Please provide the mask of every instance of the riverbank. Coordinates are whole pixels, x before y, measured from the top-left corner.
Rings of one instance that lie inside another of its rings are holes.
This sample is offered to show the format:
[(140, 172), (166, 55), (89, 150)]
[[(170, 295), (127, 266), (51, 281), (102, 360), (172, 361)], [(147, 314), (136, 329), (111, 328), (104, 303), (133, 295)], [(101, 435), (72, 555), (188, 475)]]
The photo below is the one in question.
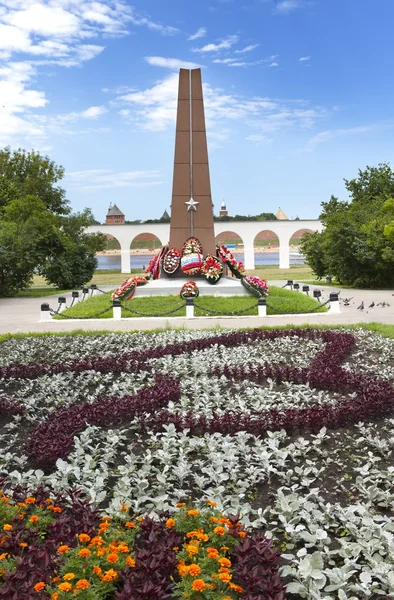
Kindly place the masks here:
[[(133, 256), (137, 255), (144, 256), (149, 256), (158, 253), (160, 249), (130, 249), (130, 255)], [(254, 247), (254, 253), (260, 253), (265, 252), (270, 253), (275, 252), (279, 252), (279, 246), (271, 245), (269, 246)], [(120, 248), (115, 250), (106, 250), (96, 253), (97, 256), (120, 256), (121, 252)], [(233, 254), (243, 254), (244, 252), (243, 248), (236, 249), (230, 249)], [(290, 247), (290, 252), (297, 252), (299, 247), (294, 245)]]

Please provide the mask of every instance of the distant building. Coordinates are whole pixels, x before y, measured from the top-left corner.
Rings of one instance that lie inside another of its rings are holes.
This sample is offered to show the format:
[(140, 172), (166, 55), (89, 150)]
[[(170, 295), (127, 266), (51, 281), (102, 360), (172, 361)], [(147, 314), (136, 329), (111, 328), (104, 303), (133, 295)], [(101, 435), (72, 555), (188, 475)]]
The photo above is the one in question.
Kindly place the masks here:
[(167, 210), (165, 210), (161, 218), (161, 220), (168, 220), (170, 219), (170, 215), (168, 214)]
[(229, 216), (228, 215), (228, 213), (225, 202), (223, 201), (221, 205), (220, 211), (219, 213), (219, 217)]
[(280, 207), (279, 208), (275, 216), (276, 216), (277, 220), (289, 220), (287, 216), (285, 214)]
[(114, 225), (121, 224), (125, 224), (125, 216), (123, 212), (118, 208), (116, 204), (112, 205), (112, 203), (110, 203), (105, 223), (108, 224)]

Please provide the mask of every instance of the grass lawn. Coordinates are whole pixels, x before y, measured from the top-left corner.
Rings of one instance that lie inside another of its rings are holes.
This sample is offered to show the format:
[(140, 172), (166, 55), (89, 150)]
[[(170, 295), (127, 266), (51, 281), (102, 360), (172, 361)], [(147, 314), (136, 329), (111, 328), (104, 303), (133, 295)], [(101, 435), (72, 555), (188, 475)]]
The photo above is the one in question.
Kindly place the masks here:
[[(202, 309), (215, 310), (215, 315), (230, 313), (251, 308), (242, 314), (249, 315), (257, 315), (257, 299), (252, 296), (216, 297), (212, 296), (203, 296), (196, 299), (196, 305), (202, 308), (195, 308), (195, 316), (214, 315)], [(269, 295), (267, 299), (267, 314), (294, 313), (303, 313), (319, 305), (314, 299), (301, 293), (271, 286)], [(174, 310), (178, 305), (179, 309), (170, 316), (185, 316), (185, 302), (178, 296), (164, 296), (138, 297), (138, 291), (133, 299), (123, 302), (124, 307), (149, 315), (159, 315)], [(91, 317), (112, 305), (111, 293), (107, 292), (80, 303), (64, 312), (69, 316), (82, 317)], [(98, 318), (112, 318), (112, 307), (106, 312)], [(122, 317), (129, 317), (138, 316), (122, 310)], [(324, 312), (327, 308), (321, 307), (317, 312)], [(62, 319), (61, 315), (55, 318)]]

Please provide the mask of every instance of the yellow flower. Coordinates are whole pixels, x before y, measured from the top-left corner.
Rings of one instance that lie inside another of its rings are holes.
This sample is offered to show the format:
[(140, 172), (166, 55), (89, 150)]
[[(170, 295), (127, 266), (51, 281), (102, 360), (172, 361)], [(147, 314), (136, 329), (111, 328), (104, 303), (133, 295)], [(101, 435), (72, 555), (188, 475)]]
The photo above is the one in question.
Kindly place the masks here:
[(65, 592), (71, 591), (72, 590), (72, 586), (70, 583), (64, 582), (60, 584), (59, 583), (58, 588), (59, 590)]
[(218, 563), (223, 567), (231, 567), (231, 561), (228, 559), (224, 557), (218, 559)]
[(51, 596), (51, 600), (58, 600), (60, 596), (58, 592), (54, 592)]
[(45, 582), (37, 582), (39, 583), (35, 584), (33, 589), (38, 592), (39, 591), (43, 590), (46, 586)]
[(3, 553), (1, 554), (0, 555), (0, 560), (1, 560), (5, 559), (8, 555), (8, 553)]
[(192, 509), (187, 511), (187, 514), (191, 516), (197, 516), (199, 513), (199, 511), (195, 509)]
[(126, 559), (126, 564), (131, 567), (134, 567), (136, 563), (135, 564), (135, 560), (131, 557), (129, 555)]
[(88, 542), (90, 542), (91, 538), (88, 534), (82, 533), (78, 535), (78, 538), (81, 543)]
[(204, 591), (204, 590), (207, 586), (207, 584), (201, 579), (197, 579), (193, 581), (192, 586), (192, 590), (197, 591)]
[(86, 589), (90, 586), (90, 582), (85, 579), (82, 579), (78, 580), (75, 586), (75, 589), (82, 589), (80, 590)]
[(9, 531), (13, 529), (11, 528), (13, 528), (11, 524), (4, 524), (3, 529), (5, 531)]
[(117, 579), (118, 575), (117, 572), (112, 569), (106, 571), (102, 577), (102, 581), (111, 581), (115, 579)]
[(70, 580), (74, 579), (75, 578), (75, 574), (71, 572), (68, 573), (67, 573), (63, 576), (63, 580), (67, 581)]
[(227, 572), (225, 573), (219, 573), (218, 577), (221, 581), (225, 582), (229, 582), (231, 580), (232, 576), (228, 573)]
[(166, 523), (166, 527), (169, 528), (174, 527), (176, 522), (175, 521), (173, 518), (168, 518), (170, 519), (167, 519)]
[(186, 545), (185, 548), (190, 556), (191, 556), (198, 553), (198, 547), (197, 547), (193, 545), (189, 544), (190, 545)]

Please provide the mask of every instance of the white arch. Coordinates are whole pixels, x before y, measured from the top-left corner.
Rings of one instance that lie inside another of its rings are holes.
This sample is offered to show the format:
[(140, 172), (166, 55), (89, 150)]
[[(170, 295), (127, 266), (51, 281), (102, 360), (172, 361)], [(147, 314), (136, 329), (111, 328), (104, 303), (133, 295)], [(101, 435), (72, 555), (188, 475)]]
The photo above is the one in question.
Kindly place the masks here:
[[(323, 228), (321, 221), (316, 219), (304, 220), (248, 221), (237, 221), (215, 222), (214, 227), (215, 238), (219, 233), (230, 231), (238, 234), (244, 244), (244, 263), (246, 269), (254, 269), (255, 265), (254, 248), (254, 239), (260, 231), (269, 230), (275, 233), (279, 240), (279, 267), (283, 269), (290, 267), (290, 240), (293, 234), (301, 229), (308, 229), (321, 232)], [(170, 228), (169, 222), (159, 224), (117, 225), (96, 225), (88, 227), (87, 231), (93, 233), (99, 232), (112, 235), (119, 241), (121, 248), (121, 273), (130, 273), (130, 246), (133, 239), (141, 233), (150, 233), (155, 235), (165, 244), (169, 240)]]

